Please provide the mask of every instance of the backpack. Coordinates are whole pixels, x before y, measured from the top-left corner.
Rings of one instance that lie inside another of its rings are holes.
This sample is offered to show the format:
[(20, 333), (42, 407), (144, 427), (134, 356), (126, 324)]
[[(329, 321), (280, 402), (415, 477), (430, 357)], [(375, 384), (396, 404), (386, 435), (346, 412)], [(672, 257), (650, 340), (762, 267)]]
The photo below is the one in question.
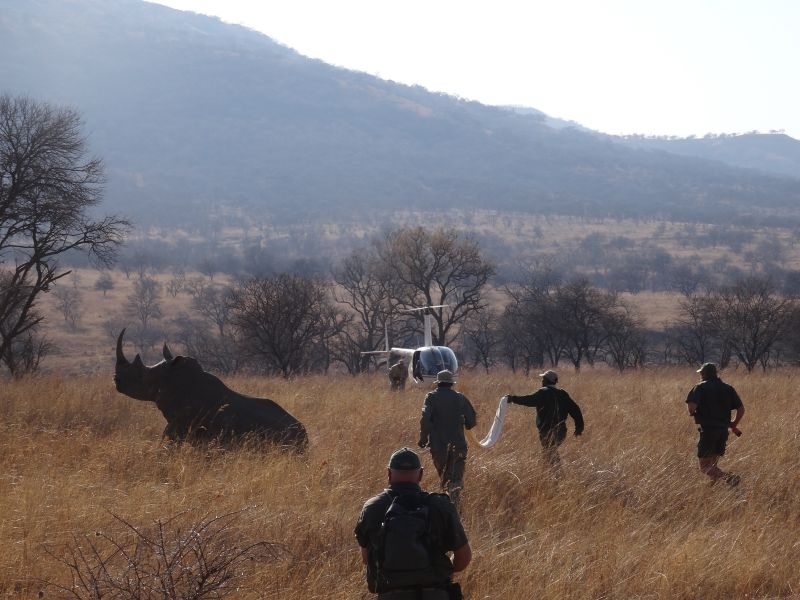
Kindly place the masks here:
[(432, 586), (439, 582), (434, 567), (434, 552), (430, 513), (431, 509), (428, 494), (424, 493), (417, 494), (402, 494), (394, 495), (382, 522), (378, 537), (377, 568), (377, 592), (381, 592), (399, 588), (427, 586)]

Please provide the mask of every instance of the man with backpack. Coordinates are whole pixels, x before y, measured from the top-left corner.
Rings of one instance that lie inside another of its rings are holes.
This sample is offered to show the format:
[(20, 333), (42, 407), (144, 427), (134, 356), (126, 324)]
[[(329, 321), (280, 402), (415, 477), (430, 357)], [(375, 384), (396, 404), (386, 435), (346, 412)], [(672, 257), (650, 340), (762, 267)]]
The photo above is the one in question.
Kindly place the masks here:
[[(369, 591), (377, 594), (378, 600), (456, 600), (462, 597), (458, 584), (452, 582), (452, 574), (466, 568), (471, 560), (472, 552), (456, 509), (446, 494), (423, 492), (420, 486), (423, 473), (419, 456), (410, 448), (402, 448), (392, 454), (387, 468), (388, 488), (365, 502), (355, 528), (355, 535), (360, 547)], [(447, 553), (452, 552), (452, 560)]]
[(530, 395), (524, 396), (506, 395), (508, 404), (517, 404), (536, 408), (536, 424), (540, 440), (545, 456), (552, 467), (557, 470), (560, 465), (560, 458), (558, 452), (558, 446), (566, 439), (567, 429), (566, 422), (568, 415), (573, 419), (575, 428), (574, 435), (580, 437), (584, 428), (584, 421), (580, 408), (565, 390), (557, 388), (558, 376), (554, 370), (548, 370), (539, 375), (542, 379), (542, 387)]

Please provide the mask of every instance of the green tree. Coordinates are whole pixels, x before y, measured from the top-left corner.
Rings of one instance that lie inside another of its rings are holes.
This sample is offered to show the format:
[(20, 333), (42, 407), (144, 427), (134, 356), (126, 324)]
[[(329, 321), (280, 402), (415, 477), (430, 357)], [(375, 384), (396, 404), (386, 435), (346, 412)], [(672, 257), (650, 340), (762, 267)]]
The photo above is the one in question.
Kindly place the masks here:
[(114, 289), (114, 281), (111, 275), (107, 271), (103, 271), (99, 276), (96, 281), (94, 285), (94, 289), (103, 292), (103, 296), (106, 297), (107, 291)]

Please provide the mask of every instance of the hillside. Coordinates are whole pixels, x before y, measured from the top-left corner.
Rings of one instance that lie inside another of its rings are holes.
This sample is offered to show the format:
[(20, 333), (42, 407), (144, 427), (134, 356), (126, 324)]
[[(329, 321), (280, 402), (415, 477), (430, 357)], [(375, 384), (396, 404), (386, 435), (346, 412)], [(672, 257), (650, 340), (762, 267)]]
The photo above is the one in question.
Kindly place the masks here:
[(746, 168), (752, 168), (796, 178), (800, 176), (800, 142), (784, 134), (747, 133), (740, 135), (708, 135), (701, 138), (671, 138), (632, 136), (618, 139), (623, 143), (631, 147), (655, 150), (686, 156), (718, 161), (731, 165)]
[(613, 138), (572, 127), (552, 127), (542, 113), (510, 111), (394, 83), (308, 59), (255, 31), (136, 0), (0, 0), (0, 93), (31, 95), (38, 100), (73, 106), (84, 115), (91, 148), (105, 160), (109, 182), (103, 211), (126, 213), (137, 225), (206, 230), (210, 224), (236, 215), (254, 226), (332, 221), (387, 220), (398, 209), (429, 212), (470, 211), (487, 207), (500, 212), (622, 218), (657, 218), (686, 221), (792, 225), (800, 222), (800, 180), (687, 156), (630, 147)]

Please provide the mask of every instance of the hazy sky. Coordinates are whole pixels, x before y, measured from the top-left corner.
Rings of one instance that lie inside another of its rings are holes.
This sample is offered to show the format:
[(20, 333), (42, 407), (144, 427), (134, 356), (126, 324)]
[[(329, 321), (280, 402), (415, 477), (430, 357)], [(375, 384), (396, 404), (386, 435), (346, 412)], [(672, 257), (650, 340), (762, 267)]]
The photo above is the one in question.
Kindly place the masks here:
[(636, 133), (680, 136), (780, 130), (800, 140), (800, 77), (796, 60), (800, 57), (800, 0), (408, 0), (391, 2), (382, 0), (159, 0), (159, 4), (220, 17), (224, 21), (247, 25), (304, 54), (332, 64), (486, 103), (529, 106), (602, 132), (616, 134)]

